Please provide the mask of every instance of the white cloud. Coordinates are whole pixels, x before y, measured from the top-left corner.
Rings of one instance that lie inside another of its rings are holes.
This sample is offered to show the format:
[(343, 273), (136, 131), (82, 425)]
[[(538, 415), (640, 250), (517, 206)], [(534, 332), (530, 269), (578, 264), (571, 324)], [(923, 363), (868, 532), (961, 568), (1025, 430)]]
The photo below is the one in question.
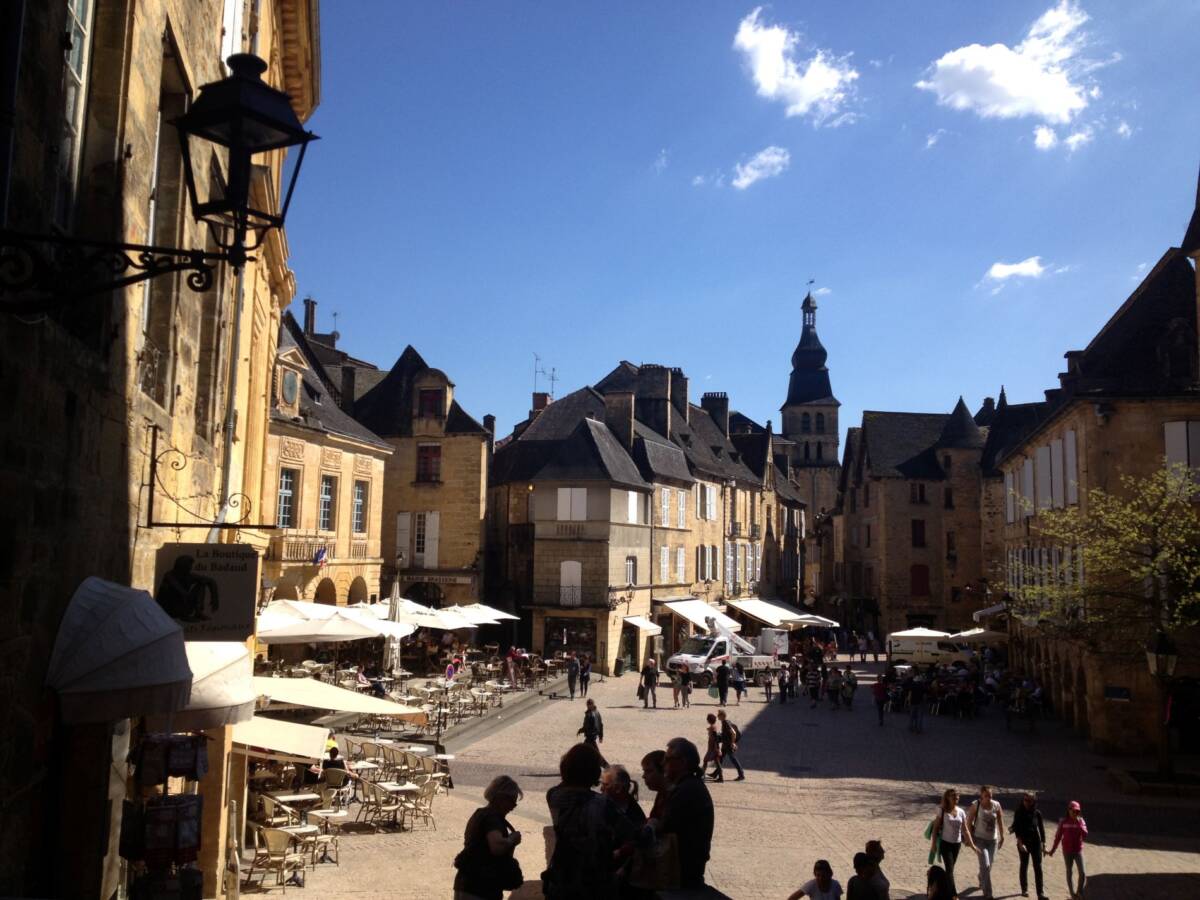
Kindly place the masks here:
[(838, 56), (827, 50), (819, 49), (808, 59), (797, 59), (796, 54), (801, 38), (799, 34), (779, 25), (767, 26), (760, 22), (762, 7), (757, 7), (741, 21), (733, 45), (743, 56), (759, 96), (785, 103), (787, 116), (811, 116), (814, 125), (828, 124), (834, 126), (853, 121), (853, 116), (843, 109), (853, 96), (855, 80), (860, 76), (850, 63), (849, 55)]
[(669, 151), (665, 148), (661, 148), (654, 162), (653, 167), (656, 174), (661, 174), (669, 166)]
[(1011, 278), (1040, 278), (1048, 269), (1042, 264), (1041, 256), (1033, 256), (1019, 262), (1012, 263), (998, 262), (993, 263), (985, 275), (985, 279), (994, 282), (1003, 282)]
[(1117, 134), (1123, 138), (1127, 138), (1131, 137), (1133, 130), (1129, 123), (1123, 120), (1121, 120), (1115, 130)]
[(694, 176), (691, 181), (692, 187), (702, 187), (711, 186), (716, 188), (720, 188), (724, 186), (726, 179), (726, 175), (721, 172), (717, 172), (707, 175), (699, 174)]
[(816, 289), (811, 292), (814, 297), (818, 297), (825, 296), (832, 294), (832, 289), (827, 287), (821, 287)]
[(757, 153), (747, 163), (735, 165), (732, 185), (735, 189), (743, 190), (763, 179), (777, 176), (786, 170), (790, 164), (790, 153), (784, 148), (772, 145)]
[(1149, 268), (1149, 264), (1146, 262), (1142, 262), (1137, 265), (1135, 272), (1131, 277), (1131, 280), (1139, 282), (1143, 279), (1146, 273)]
[(934, 147), (947, 132), (943, 129), (938, 128), (935, 132), (928, 134), (926, 138), (925, 149), (930, 149)]
[(1068, 149), (1072, 153), (1093, 140), (1093, 130), (1089, 127), (1085, 127), (1069, 135), (1063, 140)]
[(706, 177), (701, 175), (695, 175), (692, 180), (691, 183), (693, 187), (699, 187), (704, 186), (707, 182)]
[(935, 93), (940, 104), (959, 110), (969, 110), (984, 118), (1035, 117), (1049, 124), (1066, 124), (1099, 95), (1087, 81), (1089, 73), (1100, 65), (1081, 56), (1087, 39), (1082, 27), (1090, 18), (1074, 0), (1061, 0), (1033, 22), (1022, 42), (1013, 47), (1000, 43), (985, 46), (975, 43), (948, 52), (932, 64), (925, 79), (916, 83), (917, 88)]
[(1056, 132), (1050, 127), (1044, 125), (1040, 125), (1034, 128), (1034, 142), (1037, 149), (1042, 150), (1047, 150), (1051, 149), (1057, 145), (1059, 140)]

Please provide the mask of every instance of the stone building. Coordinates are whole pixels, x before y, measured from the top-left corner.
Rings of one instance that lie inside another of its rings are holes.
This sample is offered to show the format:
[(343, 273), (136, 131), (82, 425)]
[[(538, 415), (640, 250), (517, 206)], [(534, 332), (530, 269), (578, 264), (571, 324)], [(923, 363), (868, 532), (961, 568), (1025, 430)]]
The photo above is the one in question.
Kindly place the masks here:
[[(761, 426), (744, 435), (746, 450), (740, 449), (730, 432), (732, 414), (725, 394), (705, 394), (699, 407), (689, 402), (687, 380), (680, 369), (623, 362), (596, 384), (556, 400), (536, 395), (530, 417), (497, 445), (489, 493), (489, 564), (498, 589), (530, 612), (531, 646), (540, 653), (568, 649), (592, 654), (606, 672), (620, 659), (632, 666), (651, 652), (666, 656), (709, 615), (723, 615), (718, 603), (759, 596), (775, 597), (775, 583), (765, 584), (760, 574), (765, 560), (773, 573), (790, 566), (792, 586), (803, 573), (798, 539), (803, 529), (803, 506), (793, 490), (776, 488), (776, 461), (769, 435)], [(747, 454), (763, 469), (760, 475), (747, 462)]]
[(950, 415), (940, 414), (864, 411), (861, 427), (850, 429), (841, 471), (836, 589), (843, 600), (840, 619), (849, 626), (881, 635), (908, 627), (922, 626), (954, 631), (972, 626), (972, 613), (984, 606), (988, 595), (988, 565), (983, 558), (981, 515), (984, 435), (961, 398)]
[[(88, 576), (152, 590), (155, 554), (164, 543), (233, 539), (234, 533), (211, 530), (214, 521), (261, 523), (269, 393), (280, 316), (295, 291), (284, 234), (272, 231), (239, 276), (222, 264), (209, 291), (194, 293), (179, 272), (96, 295), (37, 316), (0, 316), (0, 384), (9, 400), (0, 416), (0, 489), (6, 498), (0, 584), (8, 619), (0, 643), (0, 716), (5, 722), (0, 758), (10, 761), (9, 806), (0, 818), (0, 895), (110, 897), (118, 888), (120, 869), (116, 848), (126, 786), (120, 777), (129, 749), (130, 721), (79, 725), (63, 721), (45, 684), (47, 665), (64, 612), (75, 589)], [(224, 58), (245, 50), (269, 61), (264, 80), (287, 93), (302, 121), (319, 103), (319, 38), (316, 0), (266, 0), (260, 3), (110, 0), (102, 3), (6, 2), (0, 14), (0, 226), (28, 234), (60, 233), (91, 240), (217, 250), (212, 232), (195, 222), (185, 196), (179, 140), (171, 124), (205, 84), (226, 77)], [(229, 790), (224, 778), (231, 745), (228, 728), (211, 731), (201, 862), (209, 874), (205, 895), (216, 896)], [(276, 150), (251, 176), (250, 198), (267, 208), (278, 195), (285, 152)], [(226, 158), (220, 151), (195, 163), (199, 189), (229, 177)], [(159, 450), (183, 465), (161, 465), (158, 483), (149, 483), (150, 453), (156, 429)], [(250, 527), (237, 537), (265, 550), (267, 535)]]
[(275, 486), (274, 519), (277, 529), (271, 536), (262, 571), (274, 599), (300, 599), (340, 605), (376, 600), (380, 593), (381, 531), (386, 462), (393, 452), (392, 447), (340, 408), (337, 389), (297, 321), (286, 312), (280, 330), (267, 451), (266, 482)]
[[(1121, 476), (1147, 477), (1166, 462), (1200, 466), (1200, 385), (1197, 346), (1197, 277), (1185, 251), (1170, 248), (1084, 350), (1068, 352), (1058, 388), (1046, 391), (1045, 401), (1030, 405), (1022, 429), (997, 451), (996, 466), (1003, 484), (1002, 542), (1007, 591), (1020, 595), (1027, 577), (1071, 579), (1084, 577), (1072, 548), (1051, 546), (1037, 538), (1038, 517), (1046, 510), (1076, 507), (1087, 511), (1089, 491), (1121, 492)], [(1143, 753), (1159, 733), (1155, 720), (1162, 710), (1142, 651), (1150, 636), (1133, 627), (1098, 653), (1082, 643), (1053, 636), (1014, 616), (1010, 626), (1014, 664), (1043, 681), (1055, 711), (1099, 749)], [(1176, 739), (1195, 749), (1200, 745), (1194, 723), (1200, 707), (1196, 641), (1182, 642), (1175, 684), (1172, 719), (1177, 725)], [(1200, 252), (1199, 229), (1190, 252)]]

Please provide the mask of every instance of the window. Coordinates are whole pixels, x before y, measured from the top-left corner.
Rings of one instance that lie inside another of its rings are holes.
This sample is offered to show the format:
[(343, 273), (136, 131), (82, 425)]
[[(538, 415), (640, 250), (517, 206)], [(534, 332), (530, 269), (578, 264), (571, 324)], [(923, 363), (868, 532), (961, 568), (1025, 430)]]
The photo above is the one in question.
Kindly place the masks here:
[(627, 492), (627, 522), (631, 524), (637, 524), (639, 521), (638, 511), (639, 503), (639, 495), (634, 490)]
[(298, 477), (297, 471), (290, 469), (280, 469), (277, 505), (277, 527), (282, 528), (293, 528), (295, 521), (295, 499), (294, 494)]
[(686, 582), (686, 549), (681, 546), (676, 549), (676, 571), (677, 581), (682, 582)]
[[(1200, 421), (1176, 421), (1164, 423), (1164, 441), (1166, 462), (1168, 466), (1181, 465), (1196, 469), (1200, 468)], [(1069, 471), (1074, 469), (1074, 432), (1067, 432), (1068, 442), (1067, 455)], [(1075, 499), (1068, 502), (1077, 502), (1077, 493)]]
[(951, 557), (956, 556), (956, 536), (954, 530), (948, 530), (945, 536), (947, 557)]
[(924, 520), (914, 518), (911, 522), (911, 545), (915, 548), (922, 548), (926, 546), (925, 533), (925, 524)]
[(823, 456), (823, 443), (819, 442), (816, 445), (816, 460), (822, 460)]
[(1023, 517), (1028, 518), (1033, 516), (1034, 489), (1034, 462), (1032, 458), (1025, 458), (1022, 465), (1020, 494), (1023, 500), (1021, 513)]
[(668, 547), (664, 546), (660, 548), (660, 584), (665, 584), (669, 582), (670, 572), (670, 555)]
[(581, 575), (582, 567), (579, 561), (568, 560), (560, 562), (560, 604), (565, 607), (577, 607), (581, 605)]
[[(1075, 430), (1068, 430), (1064, 436), (1064, 463), (1065, 501), (1067, 505), (1078, 505), (1078, 481), (1076, 435)], [(1200, 440), (1196, 445), (1200, 448)]]
[(58, 152), (58, 173), (56, 189), (55, 220), (63, 229), (71, 227), (77, 189), (91, 47), (92, 12), (94, 4), (91, 0), (67, 0), (65, 65), (64, 70), (64, 98), (62, 132)]
[(947, 485), (944, 489), (944, 508), (950, 510), (954, 509), (953, 488)]
[(686, 516), (687, 514), (687, 491), (679, 490), (677, 498), (677, 526), (680, 528), (685, 528), (687, 524)]
[(243, 43), (242, 38), (242, 28), (245, 0), (224, 0), (223, 23), (220, 57), (223, 64), (231, 55), (242, 52)]
[(627, 585), (633, 585), (637, 583), (637, 558), (634, 556), (627, 556), (625, 562), (625, 577)]
[(867, 524), (865, 527), (865, 547), (871, 547), (871, 525)]
[(811, 416), (808, 412), (802, 414), (801, 421), (801, 433), (811, 433)]
[(424, 418), (444, 418), (444, 392), (440, 389), (421, 389), (418, 394), (418, 416)]
[(718, 552), (718, 547), (715, 545), (710, 545), (708, 549), (709, 553), (709, 577), (714, 580), (720, 581), (720, 558)]
[(870, 488), (869, 481), (865, 481), (863, 484), (863, 504), (864, 508), (870, 508)]
[(560, 487), (557, 491), (557, 520), (562, 521), (583, 521), (587, 519), (587, 488), (574, 488)]
[(661, 489), (661, 497), (660, 524), (665, 527), (670, 525), (670, 489), (665, 487)]
[(334, 476), (322, 475), (320, 485), (318, 525), (319, 529), (325, 531), (333, 531), (336, 515), (336, 486), (337, 480)]
[(1052, 480), (1051, 449), (1048, 445), (1037, 448), (1035, 459), (1036, 489), (1037, 493), (1036, 502), (1037, 510), (1050, 509), (1052, 502)]
[(915, 564), (910, 567), (910, 592), (913, 597), (928, 597), (930, 594), (929, 575), (929, 566), (921, 564)]
[(440, 482), (441, 469), (440, 465), (441, 459), (441, 448), (439, 444), (423, 443), (417, 446), (417, 463), (416, 482), (431, 483)]
[(942, 459), (943, 465), (943, 470), (948, 473), (950, 472), (952, 463), (952, 458), (950, 454), (944, 454)]
[(850, 547), (859, 547), (859, 526), (855, 525), (850, 528)]
[(368, 483), (364, 481), (354, 481), (353, 493), (352, 525), (354, 533), (361, 534), (367, 532), (367, 515)]
[(925, 484), (914, 482), (910, 484), (910, 503), (915, 504), (924, 504), (926, 501)]
[(810, 446), (809, 442), (805, 442), (804, 447), (803, 456), (805, 461), (810, 461)]
[(736, 571), (735, 566), (736, 562), (736, 558), (734, 546), (732, 542), (725, 542), (725, 561), (724, 570), (726, 582), (733, 582), (736, 578)]
[(423, 565), (423, 557), (426, 550), (427, 542), (427, 513), (416, 513), (414, 517), (414, 556), (421, 557), (421, 562), (415, 564)]
[(849, 501), (850, 511), (854, 513), (857, 509), (857, 489), (852, 487), (850, 494)]
[(815, 427), (816, 433), (821, 434), (825, 433), (825, 418), (823, 413), (817, 413), (815, 419)]
[[(200, 331), (196, 365), (196, 393), (194, 405), (194, 430), (197, 435), (210, 441), (214, 438), (215, 424), (219, 416), (218, 404), (225, 351), (226, 313), (225, 266), (220, 266), (209, 290), (198, 296)], [(206, 252), (216, 253), (220, 250), (212, 229), (205, 229)], [(210, 180), (219, 181), (221, 176), (214, 162), (213, 170), (210, 174)]]

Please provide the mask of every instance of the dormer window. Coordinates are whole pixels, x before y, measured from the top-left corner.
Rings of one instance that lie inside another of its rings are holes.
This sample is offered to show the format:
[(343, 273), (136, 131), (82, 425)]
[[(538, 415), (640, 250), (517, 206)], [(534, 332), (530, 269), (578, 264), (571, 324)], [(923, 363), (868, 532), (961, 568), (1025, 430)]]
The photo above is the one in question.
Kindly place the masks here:
[(444, 407), (444, 391), (440, 389), (421, 389), (418, 394), (418, 418), (443, 418), (445, 414)]

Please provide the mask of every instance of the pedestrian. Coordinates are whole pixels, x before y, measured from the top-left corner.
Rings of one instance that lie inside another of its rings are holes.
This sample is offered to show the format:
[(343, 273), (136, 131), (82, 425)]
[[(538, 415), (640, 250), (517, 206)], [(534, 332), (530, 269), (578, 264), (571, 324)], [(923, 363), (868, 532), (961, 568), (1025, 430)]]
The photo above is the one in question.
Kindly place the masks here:
[(848, 664), (843, 673), (841, 690), (843, 703), (848, 712), (852, 710), (853, 699), (858, 686), (858, 680)]
[(930, 900), (952, 900), (953, 896), (950, 880), (945, 870), (935, 865), (929, 868), (927, 872), (927, 892), (926, 897)]
[(680, 702), (681, 680), (679, 672), (673, 669), (668, 669), (668, 675), (672, 690), (673, 700), (673, 705), (676, 709), (680, 708)]
[(778, 673), (779, 701), (781, 705), (786, 704), (788, 696), (788, 687), (790, 679), (789, 663), (783, 662)]
[(656, 661), (653, 657), (648, 657), (640, 673), (642, 691), (643, 707), (648, 708), (653, 700), (653, 707), (657, 710), (657, 700), (656, 691), (659, 674)]
[(741, 663), (737, 661), (732, 668), (731, 677), (731, 681), (735, 694), (737, 705), (740, 705), (741, 699), (746, 690), (746, 677), (744, 669)]
[(1035, 889), (1038, 900), (1045, 900), (1042, 864), (1042, 857), (1046, 850), (1046, 840), (1043, 816), (1037, 805), (1036, 796), (1031, 792), (1027, 792), (1023, 795), (1021, 803), (1014, 812), (1009, 831), (1016, 838), (1020, 863), (1019, 878), (1022, 896), (1028, 896), (1028, 868), (1032, 862)]
[(600, 751), (598, 744), (604, 741), (604, 730), (602, 717), (593, 700), (589, 698), (586, 702), (586, 708), (582, 727), (576, 732), (583, 735), (585, 743), (592, 745), (597, 751), (602, 766), (608, 765)]
[(867, 637), (863, 635), (858, 638), (858, 649), (861, 663), (866, 663), (869, 644)]
[(574, 654), (570, 653), (567, 658), (566, 669), (570, 699), (573, 701), (575, 698), (577, 683), (580, 670), (579, 663)]
[(880, 868), (885, 855), (881, 840), (867, 840), (865, 845), (864, 852), (875, 861), (876, 867), (875, 874), (871, 880), (876, 889), (885, 900), (890, 897), (890, 881), (885, 877)]
[(773, 691), (775, 676), (768, 669), (765, 673), (761, 683), (764, 689), (765, 703), (769, 704), (773, 698)]
[(717, 714), (720, 724), (721, 736), (721, 756), (723, 761), (732, 762), (738, 773), (737, 781), (745, 780), (744, 771), (735, 754), (741, 739), (741, 732), (737, 725), (728, 720), (725, 710), (719, 710)]
[[(706, 716), (707, 723), (706, 736), (706, 751), (703, 761), (703, 767), (705, 776), (720, 782), (724, 781), (721, 763), (721, 753), (722, 749), (721, 732), (716, 715), (709, 712)], [(708, 773), (707, 768), (710, 762), (714, 768), (712, 773)]]
[(874, 663), (879, 663), (880, 643), (880, 639), (871, 636), (870, 642)]
[(826, 693), (830, 702), (830, 709), (835, 710), (839, 708), (842, 694), (843, 678), (840, 670), (834, 665), (826, 681)]
[(814, 865), (813, 872), (814, 877), (789, 896), (788, 900), (799, 900), (806, 897), (815, 900), (840, 900), (843, 894), (841, 884), (833, 878), (833, 871), (829, 861), (820, 858)]
[(661, 821), (665, 808), (669, 792), (665, 772), (665, 760), (666, 752), (662, 750), (654, 750), (644, 756), (641, 761), (642, 773), (642, 782), (648, 791), (655, 791), (655, 797), (648, 818)]
[(959, 794), (954, 788), (948, 788), (944, 792), (938, 812), (931, 824), (931, 854), (940, 853), (950, 885), (952, 897), (957, 898), (958, 894), (954, 874), (954, 868), (963, 842), (975, 849), (970, 830), (966, 828), (966, 813), (958, 804)]
[(672, 786), (662, 822), (655, 828), (656, 835), (672, 834), (676, 836), (681, 890), (704, 888), (704, 872), (710, 854), (714, 820), (713, 803), (707, 787), (701, 777), (700, 758), (696, 746), (685, 738), (677, 737), (668, 742), (665, 759), (667, 781)]
[(521, 839), (521, 833), (513, 829), (506, 817), (517, 805), (523, 794), (518, 784), (508, 775), (500, 775), (493, 779), (483, 793), (487, 805), (476, 810), (469, 819), (464, 832), (464, 848), (455, 858), (454, 900), (501, 900), (504, 893), (520, 887), (524, 881), (520, 867), (513, 854)]
[(819, 700), (821, 681), (821, 674), (817, 666), (810, 663), (808, 666), (805, 681), (811, 702), (810, 709), (816, 708)]
[(689, 669), (683, 668), (678, 671), (680, 683), (680, 689), (683, 708), (690, 708), (690, 697), (692, 690), (692, 675)]
[[(1053, 843), (1048, 855), (1052, 857), (1061, 842), (1069, 894), (1073, 898), (1083, 898), (1087, 880), (1083, 857), (1084, 842), (1088, 835), (1087, 825), (1081, 814), (1081, 807), (1078, 801), (1070, 801), (1067, 816), (1060, 820)], [(1078, 870), (1079, 883), (1077, 892), (1074, 885), (1073, 868)]]
[(884, 715), (888, 696), (886, 684), (878, 677), (871, 687), (873, 698), (876, 706), (878, 718), (878, 723), (880, 726), (884, 725)]
[(726, 705), (728, 692), (731, 678), (731, 671), (726, 658), (723, 658), (715, 671), (715, 677), (719, 700), (719, 706), (723, 707)]
[(1004, 825), (1001, 805), (994, 798), (990, 785), (981, 785), (979, 793), (979, 798), (970, 806), (967, 823), (979, 856), (979, 879), (983, 900), (994, 900), (991, 879), (991, 868), (997, 852), (1002, 848), (1004, 841)]
[[(909, 682), (908, 689), (908, 700), (910, 707), (910, 717), (909, 730), (919, 734), (923, 733), (924, 707), (926, 688), (923, 677), (918, 675)], [(954, 878), (951, 873), (951, 881)]]
[(639, 827), (645, 823), (647, 817), (637, 801), (638, 786), (624, 766), (617, 764), (606, 766), (601, 776), (600, 791), (610, 799), (620, 812), (626, 816), (634, 825)]
[(579, 666), (579, 684), (581, 697), (587, 698), (592, 668), (592, 663), (589, 655), (585, 654), (582, 659)]
[(872, 880), (877, 868), (875, 861), (865, 852), (858, 852), (853, 859), (853, 867), (856, 873), (848, 882), (846, 896), (848, 900), (887, 900), (886, 895), (881, 894), (875, 886)]

